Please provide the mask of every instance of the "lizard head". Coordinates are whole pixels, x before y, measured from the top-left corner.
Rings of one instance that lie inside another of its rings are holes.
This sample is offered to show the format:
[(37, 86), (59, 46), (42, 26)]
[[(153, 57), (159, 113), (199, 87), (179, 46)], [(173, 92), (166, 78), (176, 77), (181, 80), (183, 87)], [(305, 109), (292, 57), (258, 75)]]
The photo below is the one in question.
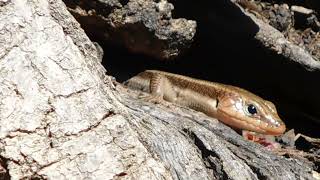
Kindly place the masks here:
[(278, 115), (275, 105), (271, 102), (263, 99), (243, 89), (237, 88), (237, 90), (224, 93), (221, 97), (218, 98), (217, 109), (217, 115), (218, 119), (227, 124), (235, 128), (237, 128), (256, 132), (258, 133), (274, 135), (279, 135), (283, 134), (286, 128), (285, 125)]

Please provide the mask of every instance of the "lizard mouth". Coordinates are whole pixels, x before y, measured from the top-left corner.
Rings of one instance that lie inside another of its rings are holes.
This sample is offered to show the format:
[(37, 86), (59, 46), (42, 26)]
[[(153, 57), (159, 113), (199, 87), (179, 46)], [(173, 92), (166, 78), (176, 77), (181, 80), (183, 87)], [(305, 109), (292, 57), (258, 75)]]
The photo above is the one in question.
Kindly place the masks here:
[(280, 135), (284, 133), (286, 129), (285, 125), (283, 124), (278, 125), (280, 126), (274, 126), (260, 120), (254, 120), (249, 118), (245, 119), (242, 119), (238, 117), (236, 117), (226, 113), (226, 112), (220, 110), (217, 114), (217, 118), (222, 122), (234, 128), (252, 131), (263, 134), (274, 135)]

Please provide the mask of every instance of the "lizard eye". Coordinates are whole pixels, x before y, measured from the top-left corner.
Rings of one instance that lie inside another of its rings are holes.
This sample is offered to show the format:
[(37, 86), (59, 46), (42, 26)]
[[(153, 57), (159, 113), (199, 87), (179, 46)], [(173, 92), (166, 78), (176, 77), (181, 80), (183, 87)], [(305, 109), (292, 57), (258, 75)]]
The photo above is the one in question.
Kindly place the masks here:
[(252, 104), (248, 104), (247, 107), (247, 111), (250, 115), (254, 115), (257, 114), (257, 110), (256, 106)]

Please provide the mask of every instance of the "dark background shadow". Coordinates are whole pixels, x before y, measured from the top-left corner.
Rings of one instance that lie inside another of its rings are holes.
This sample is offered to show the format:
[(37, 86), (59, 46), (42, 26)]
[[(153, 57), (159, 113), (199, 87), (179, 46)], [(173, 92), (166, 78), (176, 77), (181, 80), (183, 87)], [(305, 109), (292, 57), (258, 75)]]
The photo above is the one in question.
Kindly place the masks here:
[(311, 72), (306, 70), (300, 65), (289, 60), (267, 49), (254, 39), (254, 36), (259, 29), (252, 21), (242, 14), (238, 8), (228, 1), (222, 0), (211, 2), (205, 4), (190, 0), (173, 2), (175, 7), (174, 14), (175, 18), (183, 17), (189, 19), (197, 21), (197, 31), (194, 43), (191, 48), (177, 59), (169, 61), (163, 61), (139, 54), (132, 54), (125, 49), (94, 38), (92, 40), (96, 41), (102, 46), (105, 51), (103, 64), (111, 75), (121, 82), (147, 69), (156, 69), (185, 75), (201, 79), (238, 86), (248, 90), (260, 96), (273, 102), (277, 107), (280, 117), (284, 120), (287, 125), (288, 129), (294, 128), (296, 133), (302, 133), (316, 137), (320, 137), (320, 98), (319, 94), (320, 90), (320, 71)]

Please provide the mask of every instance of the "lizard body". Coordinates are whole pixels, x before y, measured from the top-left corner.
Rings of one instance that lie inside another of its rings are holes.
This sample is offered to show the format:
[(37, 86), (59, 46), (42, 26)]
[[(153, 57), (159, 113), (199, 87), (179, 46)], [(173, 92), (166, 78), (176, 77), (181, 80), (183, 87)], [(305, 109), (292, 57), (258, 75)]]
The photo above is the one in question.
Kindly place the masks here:
[(282, 134), (285, 130), (285, 125), (279, 117), (274, 104), (269, 101), (265, 100), (250, 92), (234, 86), (201, 80), (166, 72), (154, 70), (147, 70), (128, 80), (125, 84), (132, 88), (151, 93), (153, 99), (158, 100), (164, 100), (191, 108), (203, 112), (209, 116), (214, 117), (226, 124), (234, 128), (252, 131), (263, 134), (278, 135)]

